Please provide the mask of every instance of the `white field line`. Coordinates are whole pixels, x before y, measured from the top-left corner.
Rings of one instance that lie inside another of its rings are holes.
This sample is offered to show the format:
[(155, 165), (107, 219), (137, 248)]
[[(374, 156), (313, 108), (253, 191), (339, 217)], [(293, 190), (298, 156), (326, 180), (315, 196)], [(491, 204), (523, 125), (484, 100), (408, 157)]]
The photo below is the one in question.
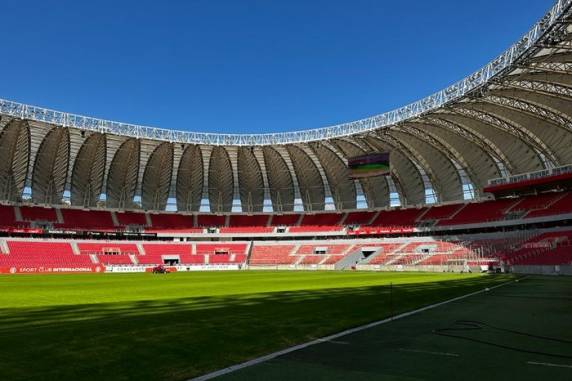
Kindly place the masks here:
[(280, 356), (294, 352), (314, 345), (333, 340), (381, 325), (396, 320), (400, 319), (447, 304), (489, 291), (519, 281), (514, 280), (460, 296), (414, 310), (381, 320), (356, 327), (328, 336), (297, 345), (278, 351), (235, 365), (225, 368), (194, 378), (186, 381), (205, 381), (227, 374), (274, 359)]
[(400, 348), (399, 350), (403, 352), (407, 352), (418, 353), (435, 355), (444, 356), (455, 357), (459, 357), (460, 355), (456, 353), (443, 352), (439, 352), (423, 350), (414, 349)]
[(321, 342), (325, 343), (329, 343), (343, 345), (349, 345), (350, 343), (346, 341), (332, 340), (323, 340), (322, 338)]
[(528, 361), (527, 364), (534, 365), (544, 366), (551, 367), (568, 368), (572, 369), (572, 365), (562, 364), (557, 364), (541, 362)]

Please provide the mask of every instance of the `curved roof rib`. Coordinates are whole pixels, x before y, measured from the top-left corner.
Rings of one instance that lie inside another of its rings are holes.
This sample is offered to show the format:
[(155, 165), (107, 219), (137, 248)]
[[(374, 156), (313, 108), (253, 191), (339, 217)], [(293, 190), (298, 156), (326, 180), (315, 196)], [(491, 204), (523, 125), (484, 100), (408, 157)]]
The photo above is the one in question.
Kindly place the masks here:
[(174, 149), (173, 145), (169, 143), (162, 143), (153, 151), (145, 168), (142, 183), (142, 208), (148, 210), (164, 210), (167, 204), (172, 174)]
[(69, 132), (67, 128), (54, 128), (46, 135), (39, 148), (35, 159), (32, 182), (32, 201), (36, 203), (55, 204), (61, 202), (64, 191), (69, 162)]
[(238, 150), (238, 173), (240, 197), (243, 212), (262, 212), (264, 200), (264, 185), (261, 168), (254, 154), (254, 149), (243, 147)]
[(106, 137), (104, 134), (94, 133), (87, 138), (82, 144), (76, 157), (72, 173), (71, 196), (71, 204), (76, 206), (91, 207), (96, 206), (102, 193), (106, 160)]
[(267, 171), (269, 186), (269, 191), (274, 211), (280, 212), (285, 211), (293, 211), (294, 209), (295, 192), (293, 176), (285, 160), (274, 148), (268, 146), (262, 148)]
[(234, 184), (233, 174), (230, 159), (226, 150), (221, 147), (215, 147), (212, 151), (210, 159), (209, 170), (208, 190), (210, 207), (210, 211), (215, 213), (228, 212), (232, 210)]
[(351, 179), (347, 165), (332, 149), (327, 147), (325, 143), (311, 143), (311, 147), (317, 156), (325, 173), (330, 189), (336, 209), (356, 209), (356, 191), (354, 183)]
[(203, 159), (200, 146), (196, 145), (189, 145), (184, 151), (180, 161), (177, 174), (176, 189), (177, 210), (182, 211), (199, 211), (201, 203), (203, 188)]
[(107, 181), (107, 185), (106, 200), (107, 206), (114, 208), (132, 208), (137, 206), (134, 202), (134, 198), (136, 191), (140, 161), (140, 140), (132, 138), (123, 142), (115, 154), (111, 164)]
[(30, 134), (28, 122), (19, 120), (12, 120), (5, 126), (0, 135), (0, 195), (1, 199), (11, 201), (18, 201), (23, 191), (28, 168), (28, 164), (30, 152)]
[(304, 210), (307, 211), (324, 210), (325, 206), (325, 192), (323, 180), (319, 170), (314, 162), (306, 152), (300, 148), (294, 145), (289, 145), (285, 147), (293, 164), (300, 189), (301, 198), (304, 206)]

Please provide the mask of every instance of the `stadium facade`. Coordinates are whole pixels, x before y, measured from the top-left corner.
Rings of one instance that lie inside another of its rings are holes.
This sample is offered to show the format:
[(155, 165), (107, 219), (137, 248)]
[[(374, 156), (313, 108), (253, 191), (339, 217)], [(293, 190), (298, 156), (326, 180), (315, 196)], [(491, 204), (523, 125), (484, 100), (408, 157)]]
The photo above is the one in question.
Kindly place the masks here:
[[(26, 197), (39, 204), (61, 204), (64, 200), (78, 207), (140, 208), (147, 210), (165, 210), (168, 203), (176, 203), (177, 211), (192, 212), (207, 211), (219, 213), (237, 211), (250, 213), (263, 211), (286, 212), (295, 210), (318, 211), (326, 209), (355, 210), (361, 200), (370, 208), (389, 207), (391, 195), (398, 195), (400, 205), (420, 205), (428, 201), (448, 202), (485, 196), (484, 189), (491, 179), (572, 164), (572, 28), (570, 24), (570, 0), (559, 0), (533, 28), (506, 51), (481, 69), (449, 87), (417, 102), (377, 116), (336, 126), (304, 131), (254, 135), (238, 135), (183, 132), (145, 127), (68, 114), (4, 100), (0, 100), (0, 186), (0, 199), (17, 203)], [(351, 180), (347, 167), (347, 158), (377, 151), (391, 151), (391, 176)]]

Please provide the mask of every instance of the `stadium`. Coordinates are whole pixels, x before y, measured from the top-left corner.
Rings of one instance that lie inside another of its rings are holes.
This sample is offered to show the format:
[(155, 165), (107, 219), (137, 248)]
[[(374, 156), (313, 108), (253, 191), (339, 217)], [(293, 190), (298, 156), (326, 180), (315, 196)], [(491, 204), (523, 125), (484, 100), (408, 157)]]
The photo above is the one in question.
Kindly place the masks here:
[(519, 40), (480, 69), (443, 90), (392, 111), (343, 124), (307, 130), (256, 134), (201, 133), (157, 128), (93, 118), (0, 99), (0, 337), (0, 380), (191, 380), (320, 380), (507, 379), (572, 379), (572, 148), (572, 0), (559, 0)]

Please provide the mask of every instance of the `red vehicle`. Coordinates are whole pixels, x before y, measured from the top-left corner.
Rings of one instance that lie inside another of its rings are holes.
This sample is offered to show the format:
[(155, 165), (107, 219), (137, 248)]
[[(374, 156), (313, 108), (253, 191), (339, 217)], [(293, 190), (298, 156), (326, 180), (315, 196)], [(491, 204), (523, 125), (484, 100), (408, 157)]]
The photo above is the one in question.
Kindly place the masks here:
[(155, 274), (165, 274), (169, 273), (169, 270), (163, 265), (158, 265), (154, 267), (153, 266), (152, 273)]

